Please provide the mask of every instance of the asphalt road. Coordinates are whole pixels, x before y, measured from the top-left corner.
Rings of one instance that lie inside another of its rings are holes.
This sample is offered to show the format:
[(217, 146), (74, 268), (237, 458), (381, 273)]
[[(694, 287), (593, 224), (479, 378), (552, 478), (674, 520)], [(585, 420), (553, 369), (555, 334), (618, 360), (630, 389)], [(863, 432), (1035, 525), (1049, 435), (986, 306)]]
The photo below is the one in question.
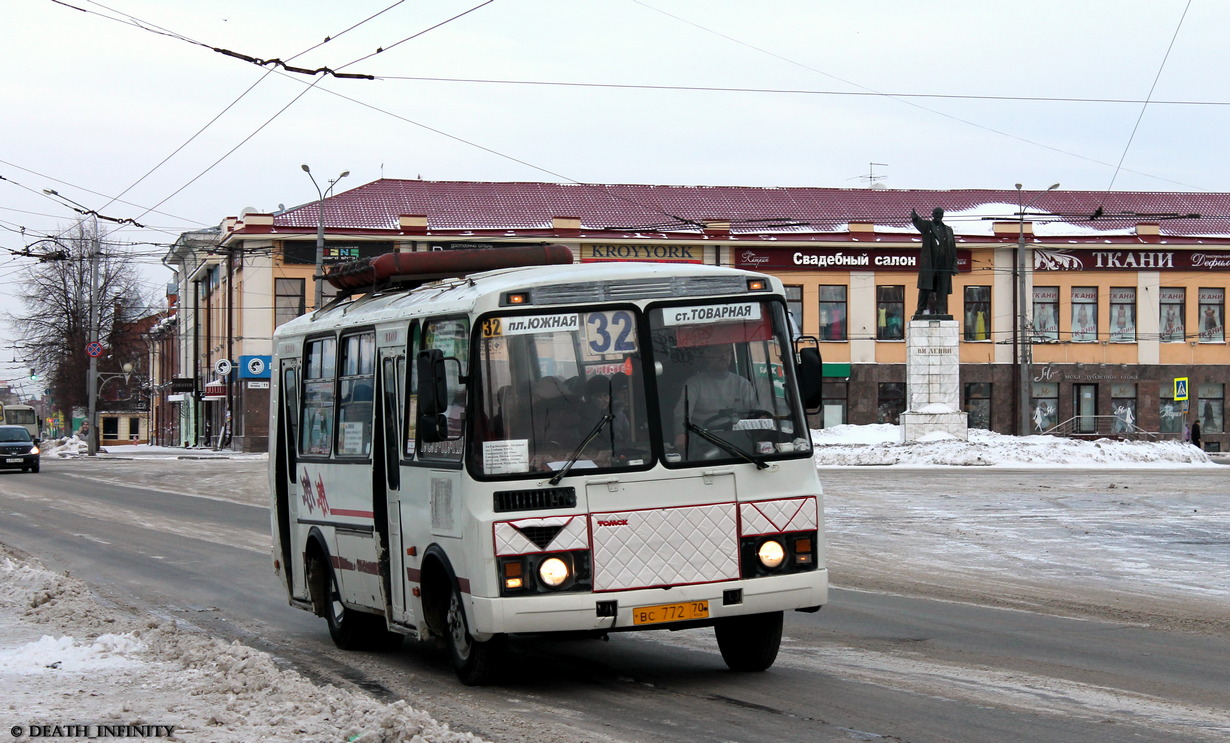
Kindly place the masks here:
[[(223, 484), (213, 497), (191, 496), (175, 482), (196, 475), (163, 462), (47, 460), (38, 476), (0, 471), (0, 539), (94, 585), (104, 600), (185, 620), (205, 630), (265, 649), (321, 683), (353, 684), (386, 699), (402, 698), (460, 730), (468, 730), (494, 741), (909, 741), (1020, 741), (1025, 743), (1226, 740), (1230, 731), (1224, 712), (1230, 699), (1230, 639), (1223, 634), (1182, 632), (1130, 622), (1047, 614), (870, 591), (833, 590), (831, 604), (817, 615), (788, 614), (782, 653), (773, 669), (763, 674), (741, 675), (726, 671), (709, 630), (622, 634), (605, 641), (528, 639), (516, 643), (503, 685), (478, 689), (460, 686), (439, 649), (414, 642), (394, 654), (343, 653), (332, 647), (323, 621), (288, 606), (270, 565), (267, 509), (236, 494), (258, 481), (264, 463), (240, 460), (190, 464)], [(915, 473), (880, 469), (873, 487), (913, 486)], [(829, 490), (857, 488), (861, 473), (825, 475)], [(1016, 480), (1047, 475), (1011, 473)]]

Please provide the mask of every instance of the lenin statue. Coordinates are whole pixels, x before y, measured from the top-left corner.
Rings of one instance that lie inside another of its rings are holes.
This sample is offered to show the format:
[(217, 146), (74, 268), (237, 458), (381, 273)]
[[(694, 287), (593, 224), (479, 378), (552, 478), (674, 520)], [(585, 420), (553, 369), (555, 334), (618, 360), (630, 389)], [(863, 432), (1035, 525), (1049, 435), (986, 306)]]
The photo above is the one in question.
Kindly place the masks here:
[(951, 227), (941, 221), (945, 211), (937, 206), (933, 211), (933, 220), (921, 219), (913, 208), (911, 214), (913, 225), (922, 234), (922, 247), (918, 265), (918, 279), (919, 299), (914, 319), (929, 315), (948, 315), (947, 304), (948, 295), (952, 292), (952, 276), (957, 273), (957, 261), (954, 235)]

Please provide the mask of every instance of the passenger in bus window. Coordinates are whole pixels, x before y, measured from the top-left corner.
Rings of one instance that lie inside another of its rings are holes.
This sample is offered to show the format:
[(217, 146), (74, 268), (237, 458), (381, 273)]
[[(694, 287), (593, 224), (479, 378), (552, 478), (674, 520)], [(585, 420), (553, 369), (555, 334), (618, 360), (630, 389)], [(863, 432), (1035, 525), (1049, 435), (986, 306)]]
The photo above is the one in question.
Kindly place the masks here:
[(719, 427), (726, 418), (733, 424), (736, 419), (749, 416), (752, 409), (756, 407), (756, 397), (754, 388), (748, 380), (730, 371), (733, 352), (729, 345), (707, 347), (699, 349), (700, 368), (684, 384), (674, 410), (674, 417), (676, 436), (676, 447), (682, 450), (690, 439), (686, 423), (690, 422), (703, 428)]

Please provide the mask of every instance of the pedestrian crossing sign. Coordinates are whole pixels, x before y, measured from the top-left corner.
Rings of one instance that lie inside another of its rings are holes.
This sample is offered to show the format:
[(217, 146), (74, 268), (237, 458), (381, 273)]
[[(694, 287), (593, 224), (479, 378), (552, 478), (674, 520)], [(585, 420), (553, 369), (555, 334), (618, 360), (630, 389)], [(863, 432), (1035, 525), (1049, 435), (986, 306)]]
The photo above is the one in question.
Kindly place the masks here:
[(1185, 401), (1189, 399), (1188, 388), (1189, 379), (1185, 377), (1174, 379), (1174, 390), (1173, 399), (1176, 401)]

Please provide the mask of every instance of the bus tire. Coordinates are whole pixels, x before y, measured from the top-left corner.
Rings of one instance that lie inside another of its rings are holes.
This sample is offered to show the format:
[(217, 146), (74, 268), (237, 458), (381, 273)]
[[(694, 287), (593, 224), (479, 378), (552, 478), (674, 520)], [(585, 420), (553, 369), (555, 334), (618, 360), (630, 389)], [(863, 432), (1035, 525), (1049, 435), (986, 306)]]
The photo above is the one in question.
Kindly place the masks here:
[(448, 647), (451, 663), (460, 681), (467, 686), (485, 685), (494, 679), (506, 648), (506, 636), (499, 635), (482, 642), (475, 640), (469, 632), (460, 590), (453, 585), (444, 618), (444, 638)]
[(738, 672), (761, 672), (772, 666), (779, 651), (783, 625), (783, 611), (725, 618), (717, 620), (715, 627), (716, 639), (723, 659), (730, 670)]
[(313, 595), (313, 604), (323, 608), (322, 613), (327, 623), (331, 637), (337, 647), (344, 650), (394, 650), (400, 647), (403, 639), (402, 635), (388, 630), (382, 616), (350, 609), (340, 601), (340, 592), (335, 573), (329, 565), (320, 550), (316, 550), (309, 564), (308, 582), (311, 591), (323, 591), (320, 602)]

